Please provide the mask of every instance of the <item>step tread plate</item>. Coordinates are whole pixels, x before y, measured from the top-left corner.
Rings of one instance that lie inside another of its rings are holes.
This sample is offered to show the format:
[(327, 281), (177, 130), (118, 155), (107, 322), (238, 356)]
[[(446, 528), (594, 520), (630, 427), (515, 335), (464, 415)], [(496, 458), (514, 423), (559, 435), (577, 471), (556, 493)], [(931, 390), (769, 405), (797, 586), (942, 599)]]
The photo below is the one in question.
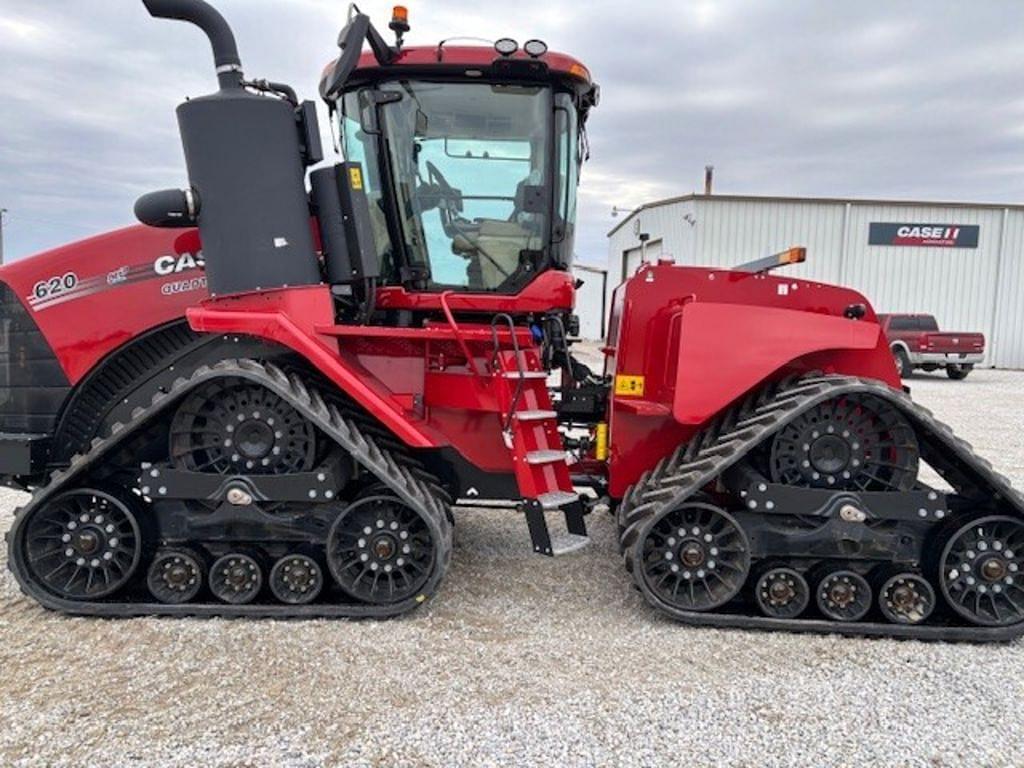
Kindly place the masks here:
[(566, 452), (559, 450), (535, 450), (527, 453), (525, 457), (527, 463), (531, 465), (538, 465), (549, 464), (566, 461)]
[(556, 557), (572, 553), (580, 550), (587, 546), (590, 541), (590, 537), (570, 533), (566, 533), (551, 537), (552, 555)]

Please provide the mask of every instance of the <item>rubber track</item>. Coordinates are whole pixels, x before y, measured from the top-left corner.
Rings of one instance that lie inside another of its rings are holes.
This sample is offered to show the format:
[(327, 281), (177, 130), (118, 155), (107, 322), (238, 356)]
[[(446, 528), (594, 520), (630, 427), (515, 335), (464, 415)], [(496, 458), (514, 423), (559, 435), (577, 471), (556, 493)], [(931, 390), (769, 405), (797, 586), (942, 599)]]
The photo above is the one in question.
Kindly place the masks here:
[[(150, 615), (297, 618), (331, 617), (382, 618), (398, 615), (415, 608), (435, 593), (450, 563), (452, 550), (452, 529), (448, 504), (437, 489), (367, 436), (334, 404), (330, 404), (296, 374), (289, 375), (275, 366), (250, 360), (228, 360), (196, 369), (189, 377), (177, 379), (168, 392), (155, 394), (149, 407), (134, 410), (130, 423), (113, 425), (109, 436), (93, 440), (88, 451), (72, 458), (67, 468), (53, 473), (48, 484), (37, 490), (27, 504), (17, 510), (12, 528), (7, 534), (9, 566), (24, 592), (47, 608), (74, 615), (121, 617)], [(34, 510), (65, 489), (69, 489), (130, 436), (139, 431), (197, 387), (220, 378), (241, 379), (263, 386), (287, 401), (423, 517), (437, 546), (434, 572), (419, 594), (399, 603), (384, 605), (357, 603), (314, 604), (297, 607), (283, 604), (234, 606), (220, 603), (190, 603), (172, 606), (157, 602), (89, 602), (60, 599), (33, 582), (21, 559), (21, 527)]]
[[(820, 619), (788, 620), (752, 615), (684, 611), (663, 602), (648, 589), (637, 565), (647, 533), (662, 514), (679, 506), (745, 457), (772, 434), (818, 404), (844, 394), (869, 394), (893, 404), (916, 427), (925, 460), (941, 471), (954, 486), (964, 479), (986, 490), (1019, 517), (1024, 518), (1024, 498), (990, 463), (976, 455), (971, 446), (906, 394), (877, 381), (843, 376), (817, 375), (771, 385), (727, 413), (659, 463), (630, 488), (619, 507), (620, 546), (627, 569), (649, 603), (672, 618), (691, 625), (842, 634), (857, 636), (885, 636), (937, 640), (980, 642), (1007, 642), (1024, 634), (1024, 623), (1002, 627), (931, 625), (912, 626), (875, 622), (849, 623)], [(949, 461), (953, 456), (960, 464)]]

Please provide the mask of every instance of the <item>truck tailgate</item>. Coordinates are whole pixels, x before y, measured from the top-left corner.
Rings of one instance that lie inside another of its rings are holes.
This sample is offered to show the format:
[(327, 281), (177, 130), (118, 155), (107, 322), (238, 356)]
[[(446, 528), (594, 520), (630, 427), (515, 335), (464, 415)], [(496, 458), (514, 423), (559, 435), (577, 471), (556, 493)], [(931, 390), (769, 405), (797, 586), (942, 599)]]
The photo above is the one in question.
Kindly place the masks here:
[(922, 350), (930, 352), (955, 353), (977, 353), (983, 351), (985, 342), (983, 334), (977, 333), (931, 332), (924, 334), (922, 340)]

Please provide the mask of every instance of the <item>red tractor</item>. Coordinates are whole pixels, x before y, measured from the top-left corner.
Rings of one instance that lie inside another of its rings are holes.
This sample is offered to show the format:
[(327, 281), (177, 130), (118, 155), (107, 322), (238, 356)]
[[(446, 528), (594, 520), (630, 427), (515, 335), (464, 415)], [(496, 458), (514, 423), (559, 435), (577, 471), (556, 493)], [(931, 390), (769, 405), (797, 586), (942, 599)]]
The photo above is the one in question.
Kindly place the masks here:
[[(382, 617), (405, 613), (435, 594), (449, 565), (459, 504), (505, 506), (524, 517), (534, 552), (556, 556), (586, 543), (586, 515), (607, 505), (616, 517), (626, 570), (651, 606), (687, 624), (945, 639), (1008, 640), (1024, 631), (1024, 501), (1008, 482), (902, 391), (885, 337), (866, 298), (847, 289), (770, 275), (772, 269), (803, 258), (799, 249), (733, 270), (646, 265), (615, 292), (604, 372), (593, 372), (573, 358), (574, 282), (571, 273), (578, 173), (586, 154), (585, 123), (600, 94), (585, 65), (534, 40), (523, 45), (403, 47), (408, 19), (396, 8), (391, 45), (362, 14), (353, 12), (320, 84), (343, 159), (324, 166), (314, 106), (284, 84), (244, 78), (232, 31), (220, 15), (201, 0), (143, 0), (152, 16), (189, 21), (208, 34), (221, 89), (177, 109), (190, 185), (141, 197), (137, 225), (12, 264), (0, 270), (3, 328), (0, 470), (7, 484), (33, 491), (9, 532), (9, 564), (24, 592), (49, 609), (96, 616), (168, 615)], [(928, 486), (918, 474), (925, 462), (943, 477), (942, 488)], [(565, 533), (552, 535), (549, 512), (564, 514)]]

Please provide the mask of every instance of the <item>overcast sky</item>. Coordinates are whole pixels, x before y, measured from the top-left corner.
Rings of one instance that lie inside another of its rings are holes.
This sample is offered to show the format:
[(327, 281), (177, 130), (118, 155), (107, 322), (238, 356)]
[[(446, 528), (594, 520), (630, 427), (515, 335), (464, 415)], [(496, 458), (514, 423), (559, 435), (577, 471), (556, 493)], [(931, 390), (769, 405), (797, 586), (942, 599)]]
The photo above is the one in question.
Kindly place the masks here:
[[(586, 2), (531, 0), (501, 3), (472, 0), (408, 1), (413, 28), (409, 44), (428, 44), (457, 35), (540, 39), (585, 61), (603, 87), (603, 102), (591, 119), (592, 159), (584, 171), (578, 252), (584, 260), (604, 263), (612, 210), (699, 189), (705, 163), (716, 165), (716, 191), (726, 193), (843, 196), (1024, 202), (1024, 2), (856, 2), (729, 0)], [(132, 203), (142, 192), (186, 183), (173, 109), (182, 98), (214, 90), (211, 58), (201, 34), (182, 25), (150, 19), (139, 0), (4, 0), (0, 6), (0, 72), (5, 82), (0, 107), (0, 207), (9, 208), (5, 241), (8, 260), (132, 222)], [(304, 97), (314, 98), (321, 68), (332, 57), (347, 5), (339, 0), (216, 0), (234, 26), (247, 74), (291, 82)], [(390, 3), (366, 0), (361, 5), (383, 29), (390, 16)]]

